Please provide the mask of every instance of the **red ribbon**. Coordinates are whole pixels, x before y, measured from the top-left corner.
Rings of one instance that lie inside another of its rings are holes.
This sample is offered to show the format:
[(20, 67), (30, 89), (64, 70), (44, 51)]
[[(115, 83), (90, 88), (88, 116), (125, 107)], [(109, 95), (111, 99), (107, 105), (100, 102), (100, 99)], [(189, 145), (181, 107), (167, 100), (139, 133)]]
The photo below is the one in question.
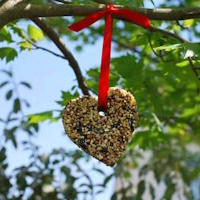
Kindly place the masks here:
[(143, 28), (150, 29), (151, 25), (149, 19), (145, 16), (127, 9), (119, 9), (115, 7), (113, 6), (115, 5), (107, 5), (107, 7), (105, 10), (94, 13), (79, 21), (73, 24), (68, 27), (69, 29), (77, 32), (89, 26), (103, 17), (105, 17), (105, 23), (104, 38), (102, 54), (101, 66), (101, 70), (100, 74), (98, 92), (98, 107), (99, 111), (106, 111), (107, 107), (107, 94), (109, 87), (109, 82), (110, 60), (111, 43), (113, 20), (112, 15), (119, 16), (135, 24), (142, 26)]

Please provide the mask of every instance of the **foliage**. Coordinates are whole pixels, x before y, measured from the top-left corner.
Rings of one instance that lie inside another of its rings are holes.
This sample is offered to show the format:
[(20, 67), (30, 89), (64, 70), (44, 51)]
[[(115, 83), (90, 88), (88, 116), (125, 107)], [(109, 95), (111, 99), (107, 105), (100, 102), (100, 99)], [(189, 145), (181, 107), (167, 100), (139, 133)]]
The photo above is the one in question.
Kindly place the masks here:
[[(32, 142), (31, 138), (40, 133), (40, 124), (45, 121), (56, 122), (60, 120), (61, 112), (67, 101), (81, 95), (76, 83), (69, 91), (61, 91), (61, 99), (56, 100), (61, 110), (52, 110), (25, 116), (23, 110), (29, 108), (30, 104), (24, 97), (20, 96), (19, 87), (23, 87), (29, 90), (33, 89), (29, 83), (23, 80), (16, 82), (13, 70), (7, 66), (0, 68), (0, 73), (4, 75), (5, 79), (0, 81), (0, 91), (4, 92), (6, 101), (10, 102), (11, 108), (6, 116), (0, 116), (0, 122), (4, 127), (1, 134), (0, 153), (0, 199), (45, 199), (94, 199), (98, 194), (103, 193), (109, 182), (115, 178), (120, 187), (113, 191), (112, 200), (123, 199), (140, 200), (146, 195), (151, 199), (170, 200), (174, 198), (199, 200), (199, 195), (192, 189), (195, 182), (195, 188), (199, 188), (200, 162), (200, 122), (200, 80), (199, 76), (200, 72), (199, 64), (200, 48), (198, 41), (200, 37), (199, 31), (199, 21), (191, 19), (180, 22), (170, 21), (166, 22), (152, 21), (153, 25), (166, 31), (148, 31), (131, 24), (116, 20), (114, 21), (113, 44), (118, 56), (111, 60), (110, 85), (121, 87), (133, 93), (138, 103), (139, 122), (138, 128), (132, 138), (122, 159), (113, 169), (113, 174), (108, 174), (96, 166), (88, 170), (83, 169), (82, 163), (90, 162), (91, 158), (79, 151), (68, 152), (64, 149), (54, 149), (47, 155), (41, 154), (37, 145)], [(26, 29), (19, 27), (18, 22), (8, 24), (0, 30), (0, 58), (7, 63), (15, 61), (22, 51), (38, 49), (37, 42), (45, 39), (44, 33), (28, 21)], [(76, 19), (58, 17), (45, 19), (46, 23), (54, 29), (61, 38), (67, 37), (70, 41), (75, 42), (77, 51), (81, 51), (88, 45), (94, 44), (103, 35), (103, 23), (101, 22), (77, 34), (67, 31), (66, 26)], [(10, 143), (15, 148), (23, 147), (25, 152), (29, 152), (29, 164), (16, 168), (12, 173), (8, 173), (9, 163), (7, 157), (7, 152)], [(92, 66), (86, 73), (85, 82), (95, 96), (97, 92), (99, 73), (99, 66)], [(196, 6), (200, 2), (190, 0), (178, 1), (166, 0), (161, 5), (155, 1), (150, 1), (154, 7), (181, 7)], [(145, 7), (145, 1), (116, 0), (115, 3), (137, 7)], [(90, 171), (102, 176), (104, 181), (100, 183), (93, 182)], [(21, 142), (18, 137), (22, 132), (26, 134), (27, 139)], [(72, 3), (93, 3), (95, 2), (77, 0)], [(133, 171), (137, 171), (137, 178), (132, 175)], [(41, 0), (33, 3), (47, 3)], [(158, 192), (162, 193), (158, 199)], [(58, 176), (63, 178), (58, 180)], [(191, 147), (195, 148), (195, 152)]]

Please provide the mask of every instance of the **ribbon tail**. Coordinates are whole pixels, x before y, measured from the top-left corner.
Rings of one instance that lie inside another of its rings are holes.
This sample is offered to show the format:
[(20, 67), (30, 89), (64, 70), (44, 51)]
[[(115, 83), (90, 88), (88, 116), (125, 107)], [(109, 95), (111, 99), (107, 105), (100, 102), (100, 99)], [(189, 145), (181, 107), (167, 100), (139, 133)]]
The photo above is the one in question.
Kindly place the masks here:
[(104, 11), (100, 11), (92, 14), (73, 24), (67, 27), (69, 28), (69, 29), (74, 31), (77, 32), (89, 26), (97, 21), (106, 15), (107, 11), (108, 10), (102, 10)]
[(111, 44), (112, 34), (113, 20), (111, 14), (108, 14), (105, 19), (105, 23), (104, 38), (102, 54), (101, 66), (101, 70), (100, 74), (98, 92), (98, 107), (99, 111), (106, 111), (107, 109), (107, 95), (109, 87), (109, 80), (110, 62)]
[(131, 22), (138, 25), (143, 27), (144, 28), (149, 29), (151, 26), (149, 19), (145, 15), (139, 14), (141, 13), (136, 12), (126, 9), (118, 9), (114, 8), (112, 11), (112, 13), (125, 19), (126, 19)]

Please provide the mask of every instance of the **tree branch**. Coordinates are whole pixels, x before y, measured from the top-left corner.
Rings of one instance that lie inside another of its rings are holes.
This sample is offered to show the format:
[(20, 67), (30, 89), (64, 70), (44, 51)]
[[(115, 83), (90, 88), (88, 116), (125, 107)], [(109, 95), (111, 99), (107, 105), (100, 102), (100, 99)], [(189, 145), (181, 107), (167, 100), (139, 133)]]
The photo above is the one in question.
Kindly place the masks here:
[(90, 0), (99, 4), (109, 4), (110, 2), (106, 0)]
[[(105, 5), (101, 4), (94, 5), (86, 4), (82, 5), (66, 4), (32, 4), (22, 0), (9, 0), (2, 4), (0, 8), (0, 28), (8, 23), (18, 19), (25, 18), (47, 17), (62, 16), (84, 16), (105, 9)], [(172, 8), (156, 9), (135, 8), (120, 6), (122, 5), (116, 5), (116, 7), (123, 8), (127, 8), (133, 11), (136, 11), (147, 16), (151, 20), (176, 20), (191, 19), (200, 18), (200, 7), (194, 8), (178, 8), (170, 9)], [(124, 20), (124, 19), (119, 16), (115, 16), (118, 18)]]
[(157, 32), (163, 33), (162, 34), (167, 36), (172, 37), (181, 42), (181, 43), (188, 42), (188, 41), (181, 37), (171, 32), (161, 29), (160, 29), (156, 27), (151, 26), (151, 27), (150, 31)]
[(62, 53), (69, 62), (70, 67), (72, 68), (76, 76), (78, 83), (79, 87), (82, 91), (84, 95), (90, 95), (88, 89), (85, 84), (84, 81), (83, 76), (82, 74), (79, 66), (78, 63), (70, 51), (64, 44), (57, 35), (55, 31), (50, 28), (44, 21), (38, 18), (32, 18), (32, 21), (43, 30), (43, 31), (54, 43)]

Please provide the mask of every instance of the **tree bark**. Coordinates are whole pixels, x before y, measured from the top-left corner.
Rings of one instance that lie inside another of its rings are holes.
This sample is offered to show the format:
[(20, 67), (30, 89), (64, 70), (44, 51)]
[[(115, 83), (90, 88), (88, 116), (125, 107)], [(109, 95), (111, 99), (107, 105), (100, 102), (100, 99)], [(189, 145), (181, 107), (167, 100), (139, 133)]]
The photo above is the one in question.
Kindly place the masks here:
[[(9, 0), (2, 4), (0, 8), (0, 28), (8, 23), (18, 19), (25, 18), (47, 17), (64, 16), (85, 16), (97, 11), (105, 9), (105, 5), (102, 4), (98, 5), (90, 5), (86, 4), (82, 5), (66, 4), (57, 4), (59, 5), (51, 4), (32, 4), (22, 0)], [(151, 20), (178, 20), (191, 19), (200, 18), (200, 8), (184, 8), (170, 9), (172, 8), (156, 9), (134, 8), (121, 6), (116, 4), (117, 7), (122, 8), (127, 8), (131, 10), (136, 11), (147, 16)], [(118, 18), (123, 20), (122, 18), (115, 16)]]

